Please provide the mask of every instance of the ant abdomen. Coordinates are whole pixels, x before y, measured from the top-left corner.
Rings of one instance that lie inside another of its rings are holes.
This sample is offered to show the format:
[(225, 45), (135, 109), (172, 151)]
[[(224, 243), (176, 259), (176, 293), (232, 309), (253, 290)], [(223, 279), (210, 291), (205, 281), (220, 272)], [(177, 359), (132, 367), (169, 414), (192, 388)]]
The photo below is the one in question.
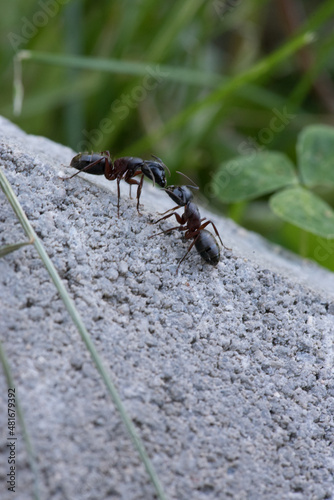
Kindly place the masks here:
[(195, 245), (196, 249), (202, 258), (208, 263), (212, 265), (217, 265), (220, 259), (220, 251), (219, 246), (215, 238), (208, 230), (202, 229), (195, 241)]
[(105, 161), (108, 161), (109, 157), (105, 154), (101, 153), (102, 154), (94, 153), (93, 154), (87, 153), (78, 153), (71, 161), (70, 166), (76, 169), (81, 171), (87, 169), (88, 166), (90, 170), (86, 172), (94, 175), (104, 175), (105, 171)]

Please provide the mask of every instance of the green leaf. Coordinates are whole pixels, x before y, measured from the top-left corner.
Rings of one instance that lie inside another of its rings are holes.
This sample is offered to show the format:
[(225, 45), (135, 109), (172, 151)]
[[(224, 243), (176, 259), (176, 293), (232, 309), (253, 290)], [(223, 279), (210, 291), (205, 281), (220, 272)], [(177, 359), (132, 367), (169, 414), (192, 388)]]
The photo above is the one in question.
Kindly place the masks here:
[(217, 197), (226, 203), (253, 199), (291, 184), (297, 183), (297, 179), (294, 171), (294, 167), (290, 160), (283, 154), (278, 152), (255, 152), (247, 156), (241, 156), (223, 163), (213, 178), (211, 186)]
[(311, 233), (327, 238), (334, 238), (334, 212), (331, 207), (315, 194), (304, 188), (300, 187), (288, 188), (274, 195), (270, 199), (270, 205), (275, 214), (284, 220), (293, 224)]
[(29, 241), (25, 242), (18, 243), (14, 244), (11, 244), (3, 246), (0, 247), (0, 258), (22, 247), (33, 243), (33, 241)]
[(334, 127), (323, 125), (312, 125), (304, 129), (299, 136), (297, 144), (297, 148), (298, 164), (303, 181), (306, 186), (325, 185), (323, 184), (334, 183)]

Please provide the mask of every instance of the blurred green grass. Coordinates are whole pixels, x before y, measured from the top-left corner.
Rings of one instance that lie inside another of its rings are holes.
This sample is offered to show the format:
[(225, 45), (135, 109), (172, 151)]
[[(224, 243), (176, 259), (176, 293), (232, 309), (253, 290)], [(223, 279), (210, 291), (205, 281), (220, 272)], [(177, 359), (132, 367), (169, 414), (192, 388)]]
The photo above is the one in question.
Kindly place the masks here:
[[(125, 153), (146, 157), (153, 153), (162, 158), (172, 171), (181, 170), (197, 182), (213, 208), (226, 213), (245, 226), (333, 270), (334, 266), (334, 243), (310, 236), (278, 220), (269, 210), (266, 196), (252, 203), (225, 206), (210, 195), (208, 186), (217, 167), (229, 158), (252, 149), (282, 151), (295, 162), (297, 135), (304, 126), (314, 123), (334, 124), (334, 86), (332, 80), (334, 70), (333, 1), (241, 0), (216, 0), (209, 2), (197, 0), (159, 4), (150, 0), (117, 2), (113, 1), (93, 1), (19, 0), (5, 6), (0, 25), (2, 29), (1, 57), (2, 91), (0, 97), (0, 112), (30, 133), (47, 136), (76, 150), (92, 149), (96, 151), (108, 149), (115, 157)], [(11, 103), (13, 94), (13, 58), (16, 52), (24, 49), (56, 55), (79, 56), (120, 61), (123, 65), (112, 73), (43, 63), (35, 61), (23, 61), (24, 100), (21, 116), (14, 116)], [(296, 52), (284, 53), (291, 45), (293, 38), (307, 31), (311, 32), (315, 39)], [(279, 112), (283, 114), (293, 115), (279, 130), (271, 130), (272, 119)], [(145, 72), (130, 73), (131, 63), (142, 63)], [(333, 190), (327, 189), (324, 197), (333, 207)], [(280, 62), (270, 65), (269, 61), (281, 54)], [(175, 173), (170, 182), (181, 182)], [(189, 77), (180, 78), (189, 70)]]

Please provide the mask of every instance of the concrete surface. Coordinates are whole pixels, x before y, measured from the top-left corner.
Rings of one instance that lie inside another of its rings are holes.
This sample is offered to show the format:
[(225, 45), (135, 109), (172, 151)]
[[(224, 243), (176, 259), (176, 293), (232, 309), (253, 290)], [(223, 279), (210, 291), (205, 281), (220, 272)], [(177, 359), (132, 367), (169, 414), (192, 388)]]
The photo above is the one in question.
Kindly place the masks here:
[[(71, 294), (152, 459), (169, 499), (186, 500), (238, 499), (256, 500), (334, 499), (333, 415), (334, 411), (333, 354), (334, 313), (332, 273), (273, 247), (262, 239), (217, 216), (211, 215), (231, 252), (224, 250), (218, 268), (209, 267), (193, 249), (176, 276), (175, 270), (188, 245), (178, 231), (149, 240), (148, 236), (176, 224), (170, 219), (155, 227), (156, 214), (174, 205), (168, 197), (147, 183), (142, 195), (143, 217), (138, 216), (127, 187), (122, 191), (121, 216), (117, 218), (116, 184), (80, 174), (70, 181), (59, 180), (59, 172), (71, 173), (67, 166), (74, 152), (41, 137), (29, 136), (4, 119), (0, 120), (0, 161), (28, 217)], [(156, 498), (149, 479), (86, 350), (33, 247), (26, 247), (0, 260), (0, 335), (11, 365), (37, 456), (43, 499), (101, 499), (148, 500)], [(1, 438), (0, 499), (32, 499), (32, 480), (22, 437), (17, 438), (17, 487), (15, 495), (6, 489), (7, 459), (7, 383), (0, 375), (0, 420)], [(0, 245), (24, 240), (23, 232), (4, 196), (0, 193)]]

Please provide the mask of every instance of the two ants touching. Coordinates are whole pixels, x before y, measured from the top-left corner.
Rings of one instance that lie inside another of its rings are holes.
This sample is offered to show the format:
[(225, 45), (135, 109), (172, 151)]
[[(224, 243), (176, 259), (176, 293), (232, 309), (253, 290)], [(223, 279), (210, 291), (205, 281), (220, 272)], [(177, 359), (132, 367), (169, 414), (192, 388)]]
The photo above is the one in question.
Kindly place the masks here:
[[(186, 253), (180, 261), (177, 268), (177, 272), (181, 264), (194, 245), (197, 251), (206, 262), (212, 265), (217, 265), (220, 258), (219, 244), (213, 235), (204, 228), (211, 224), (222, 246), (226, 248), (222, 241), (215, 225), (212, 221), (201, 218), (199, 210), (196, 204), (192, 202), (193, 196), (191, 189), (198, 189), (197, 186), (167, 186), (165, 171), (170, 171), (158, 157), (153, 156), (154, 160), (145, 160), (135, 157), (122, 157), (112, 161), (108, 150), (100, 153), (80, 153), (72, 159), (70, 166), (78, 170), (74, 175), (64, 178), (64, 180), (72, 178), (81, 172), (97, 175), (103, 175), (109, 180), (116, 180), (118, 197), (117, 211), (119, 217), (120, 191), (120, 181), (123, 180), (130, 185), (137, 185), (137, 210), (140, 215), (139, 205), (143, 182), (145, 176), (161, 187), (177, 205), (163, 214), (157, 223), (174, 215), (179, 225), (156, 234), (150, 237), (170, 232), (176, 229), (183, 231), (186, 239), (193, 240)], [(181, 216), (175, 211), (184, 206), (184, 212)], [(133, 177), (141, 176), (139, 181)]]

